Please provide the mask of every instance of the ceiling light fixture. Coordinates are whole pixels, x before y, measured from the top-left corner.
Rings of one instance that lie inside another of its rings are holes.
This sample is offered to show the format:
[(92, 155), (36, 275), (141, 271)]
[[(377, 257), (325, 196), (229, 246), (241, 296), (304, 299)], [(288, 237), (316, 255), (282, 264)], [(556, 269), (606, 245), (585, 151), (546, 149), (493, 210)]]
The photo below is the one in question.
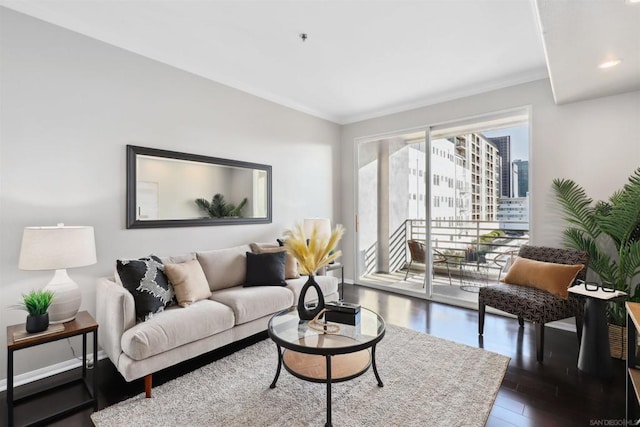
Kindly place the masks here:
[(622, 59), (617, 58), (615, 59), (610, 60), (600, 63), (598, 66), (598, 68), (602, 69), (606, 69), (614, 67), (618, 65), (622, 62)]
[(634, 4), (640, 4), (640, 0), (624, 0), (627, 2), (625, 3)]

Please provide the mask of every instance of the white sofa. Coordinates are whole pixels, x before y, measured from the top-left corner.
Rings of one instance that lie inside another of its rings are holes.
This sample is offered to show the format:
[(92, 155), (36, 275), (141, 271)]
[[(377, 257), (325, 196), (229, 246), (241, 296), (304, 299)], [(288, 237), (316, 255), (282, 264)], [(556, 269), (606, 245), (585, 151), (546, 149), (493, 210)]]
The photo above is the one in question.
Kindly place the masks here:
[[(100, 278), (97, 283), (96, 304), (99, 344), (127, 382), (144, 377), (146, 397), (151, 397), (152, 373), (266, 330), (269, 319), (276, 313), (297, 304), (301, 288), (307, 280), (306, 276), (286, 280), (287, 286), (263, 286), (243, 287), (246, 267), (246, 252), (251, 252), (249, 244), (237, 247), (196, 253), (185, 256), (163, 258), (164, 262), (178, 262), (195, 257), (203, 268), (212, 294), (210, 298), (198, 301), (186, 308), (171, 306), (143, 322), (136, 323), (134, 299), (131, 293), (113, 278)], [(338, 279), (331, 276), (317, 276), (316, 280), (323, 292), (326, 301), (338, 300)], [(307, 299), (315, 299), (315, 292), (310, 292)]]

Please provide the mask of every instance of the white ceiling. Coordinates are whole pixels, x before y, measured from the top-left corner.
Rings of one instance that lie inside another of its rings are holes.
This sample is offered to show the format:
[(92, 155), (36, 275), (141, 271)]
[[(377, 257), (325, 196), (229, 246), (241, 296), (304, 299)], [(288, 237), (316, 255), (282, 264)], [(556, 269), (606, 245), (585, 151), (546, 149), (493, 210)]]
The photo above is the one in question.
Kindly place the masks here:
[[(626, 92), (640, 89), (640, 3), (633, 4), (628, 0), (537, 0), (550, 77), (556, 102), (560, 104)], [(599, 69), (598, 64), (615, 58), (623, 59), (619, 66), (608, 69)]]
[[(557, 102), (563, 102), (640, 88), (640, 5), (629, 5), (623, 0), (539, 0), (541, 26), (535, 4), (530, 0), (354, 0), (350, 1), (196, 0), (151, 1), (145, 0), (0, 0), (4, 6), (207, 78), (310, 114), (340, 123), (352, 122), (547, 77), (548, 66)], [(595, 63), (606, 53), (626, 56), (620, 67), (610, 70), (604, 83), (598, 84)], [(612, 50), (616, 42), (632, 53)], [(300, 32), (309, 34), (306, 43), (299, 38)], [(544, 47), (540, 29), (544, 28)]]

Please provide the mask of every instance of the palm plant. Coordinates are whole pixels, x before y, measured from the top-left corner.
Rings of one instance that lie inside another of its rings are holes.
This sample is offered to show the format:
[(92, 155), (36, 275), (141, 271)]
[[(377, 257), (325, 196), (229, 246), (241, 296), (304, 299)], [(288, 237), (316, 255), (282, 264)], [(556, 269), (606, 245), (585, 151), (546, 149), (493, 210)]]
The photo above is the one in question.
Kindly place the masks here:
[(241, 211), (249, 200), (245, 197), (238, 206), (226, 202), (222, 194), (218, 193), (213, 196), (211, 202), (203, 198), (196, 199), (195, 203), (211, 218), (241, 217)]
[[(594, 204), (583, 188), (570, 179), (553, 179), (553, 189), (556, 197), (562, 207), (569, 226), (563, 233), (563, 241), (566, 247), (587, 252), (590, 257), (589, 268), (598, 275), (601, 281), (612, 283), (616, 289), (626, 292), (629, 300), (640, 301), (640, 287), (636, 279), (640, 274), (640, 168), (637, 168), (622, 189), (618, 190), (606, 201), (598, 201)], [(609, 322), (624, 326), (626, 314), (622, 303), (613, 303), (608, 306)]]

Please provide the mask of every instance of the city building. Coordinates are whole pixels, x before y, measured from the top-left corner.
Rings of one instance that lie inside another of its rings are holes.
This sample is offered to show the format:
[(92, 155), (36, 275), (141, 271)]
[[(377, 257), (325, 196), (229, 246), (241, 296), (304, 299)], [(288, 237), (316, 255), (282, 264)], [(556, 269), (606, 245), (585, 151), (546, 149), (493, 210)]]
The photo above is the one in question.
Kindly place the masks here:
[(501, 157), (500, 172), (500, 197), (514, 197), (512, 185), (511, 166), (511, 145), (510, 136), (506, 136), (492, 137), (486, 138), (496, 146)]
[(516, 197), (524, 197), (528, 194), (529, 190), (529, 160), (514, 160), (513, 164), (517, 169), (517, 186), (513, 185), (517, 188), (517, 192)]
[(499, 228), (508, 232), (511, 231), (529, 231), (529, 197), (516, 197), (514, 198), (500, 198), (497, 217), (499, 224)]

